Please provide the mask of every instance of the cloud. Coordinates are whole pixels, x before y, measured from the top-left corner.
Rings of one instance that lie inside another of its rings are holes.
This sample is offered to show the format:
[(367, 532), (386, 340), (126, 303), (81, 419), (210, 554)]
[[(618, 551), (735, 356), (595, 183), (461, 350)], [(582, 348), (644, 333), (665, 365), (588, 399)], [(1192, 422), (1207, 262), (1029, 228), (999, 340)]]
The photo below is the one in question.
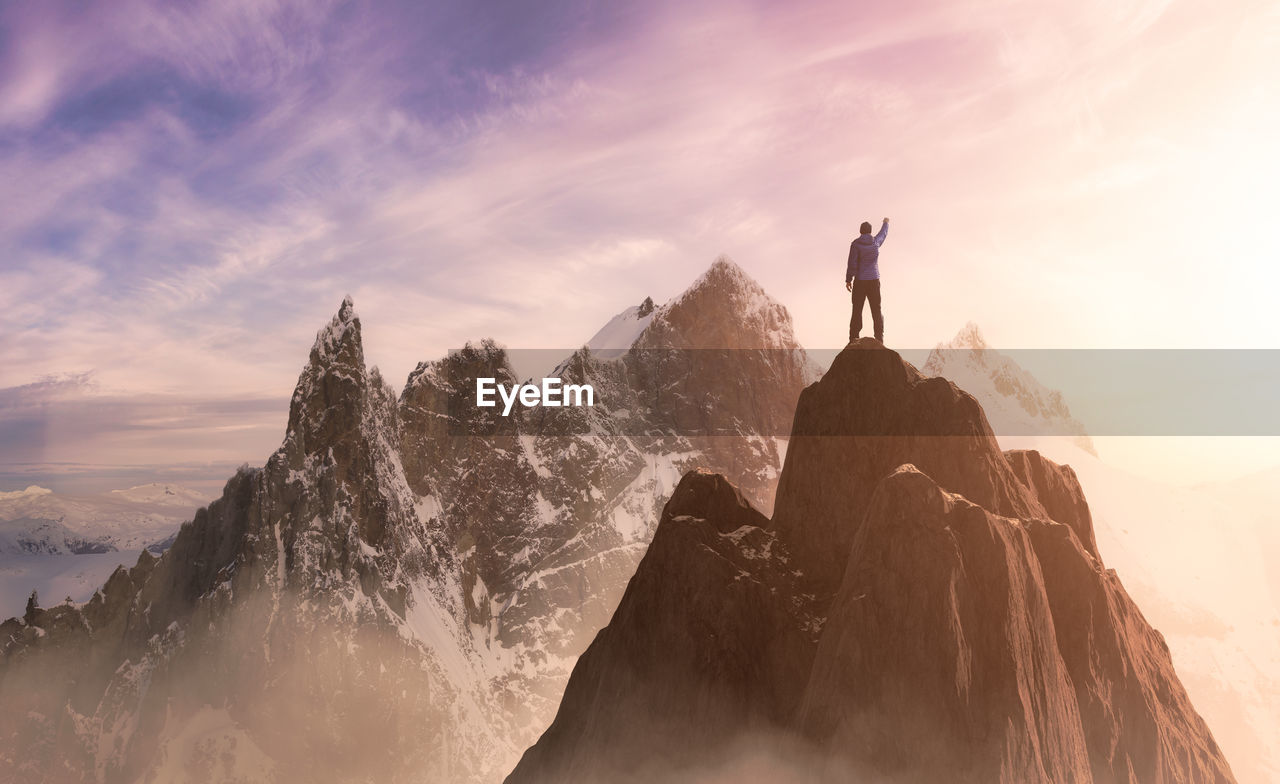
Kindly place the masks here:
[[(14, 3), (0, 11), (5, 50), (0, 67), (0, 334), (0, 385), (19, 387), (52, 374), (93, 372), (97, 395), (122, 400), (148, 394), (187, 399), (284, 399), (316, 330), (350, 291), (365, 320), (368, 357), (394, 378), (466, 341), (489, 335), (520, 349), (578, 345), (614, 313), (649, 294), (659, 301), (678, 292), (721, 252), (728, 252), (792, 309), (801, 341), (820, 347), (842, 334), (848, 306), (839, 281), (842, 250), (858, 221), (888, 214), (898, 219), (886, 252), (886, 302), (895, 343), (929, 345), (976, 317), (996, 343), (1017, 339), (1045, 345), (1173, 345), (1208, 285), (1188, 275), (1199, 256), (1180, 235), (1187, 201), (1206, 212), (1251, 216), (1230, 242), (1236, 274), (1213, 283), (1211, 299), (1241, 303), (1219, 311), (1213, 331), (1238, 345), (1274, 340), (1276, 327), (1260, 317), (1266, 286), (1252, 285), (1277, 240), (1253, 225), (1280, 168), (1263, 131), (1277, 120), (1268, 87), (1277, 76), (1274, 15), (1261, 21), (1248, 3), (1223, 6), (1209, 19), (1186, 3), (909, 2), (872, 10), (831, 3), (590, 4), (574, 0), (492, 11), (467, 3), (413, 4), (247, 2), (178, 5), (130, 0), (125, 4)], [(1132, 306), (1135, 287), (1145, 292), (1141, 317)], [(1080, 318), (1083, 303), (1104, 318)]]
[(37, 381), (16, 387), (0, 388), (0, 412), (38, 408), (52, 402), (82, 395), (93, 388), (92, 372), (85, 372), (46, 377)]
[(0, 389), (0, 441), (5, 447), (0, 463), (0, 483), (25, 486), (33, 482), (62, 489), (70, 481), (78, 488), (86, 482), (121, 481), (125, 478), (153, 481), (157, 475), (179, 475), (193, 482), (218, 483), (227, 476), (227, 468), (246, 462), (260, 465), (281, 441), (289, 402), (283, 398), (208, 399), (157, 395), (132, 396), (124, 398), (94, 394), (91, 373), (48, 379), (19, 387)]

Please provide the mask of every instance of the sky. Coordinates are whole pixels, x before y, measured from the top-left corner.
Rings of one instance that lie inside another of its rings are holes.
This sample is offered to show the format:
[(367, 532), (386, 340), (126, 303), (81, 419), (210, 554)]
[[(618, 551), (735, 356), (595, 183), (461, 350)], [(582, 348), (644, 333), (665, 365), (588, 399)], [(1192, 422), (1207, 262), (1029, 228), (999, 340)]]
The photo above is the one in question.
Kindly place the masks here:
[(350, 293), (364, 322), (366, 359), (398, 384), (416, 364), (486, 336), (515, 348), (576, 348), (627, 305), (674, 296), (724, 252), (791, 310), (800, 342), (813, 348), (842, 346), (849, 313), (842, 277), (847, 245), (862, 220), (894, 219), (882, 264), (888, 344), (926, 349), (976, 321), (994, 348), (1280, 348), (1275, 308), (1280, 242), (1271, 210), (1280, 202), (1280, 3), (972, 0), (892, 3), (628, 2), (65, 2), (0, 2), (0, 487), (110, 488), (152, 479), (212, 482), (240, 463), (261, 464), (283, 435), (288, 399), (316, 332)]

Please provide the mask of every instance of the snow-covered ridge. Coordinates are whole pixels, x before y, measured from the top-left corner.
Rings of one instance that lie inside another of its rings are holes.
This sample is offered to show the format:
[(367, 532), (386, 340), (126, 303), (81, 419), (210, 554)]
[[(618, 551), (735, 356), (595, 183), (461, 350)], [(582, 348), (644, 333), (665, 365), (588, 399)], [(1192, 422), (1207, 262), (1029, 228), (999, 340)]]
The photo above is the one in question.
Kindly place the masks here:
[[(0, 493), (0, 525), (16, 537), (34, 543), (21, 548), (22, 552), (102, 551), (99, 546), (109, 550), (136, 550), (168, 537), (210, 499), (202, 493), (179, 485), (158, 483), (92, 495), (64, 494), (33, 486), (24, 490)], [(34, 544), (37, 539), (45, 545)]]
[[(789, 421), (805, 375), (802, 350), (790, 343), (784, 353), (737, 351), (700, 376), (706, 387), (665, 396), (661, 411), (631, 404), (653, 397), (655, 383), (628, 372), (628, 366), (575, 351), (581, 371), (610, 389), (617, 404), (575, 414), (587, 419), (584, 435), (557, 435), (556, 423), (515, 416), (497, 436), (454, 437), (455, 392), (474, 393), (474, 377), (512, 374), (504, 349), (488, 340), (415, 368), (399, 397), (364, 361), (360, 322), (348, 296), (317, 336), (294, 391), (284, 442), (262, 468), (237, 473), (219, 499), (181, 531), (173, 548), (157, 560), (144, 552), (133, 569), (119, 571), (82, 607), (79, 593), (41, 590), (41, 606), (9, 623), (26, 644), (90, 618), (109, 637), (125, 627), (159, 635), (122, 664), (106, 653), (100, 677), (111, 682), (96, 712), (76, 717), (78, 739), (113, 766), (128, 762), (122, 747), (145, 748), (147, 733), (172, 755), (199, 757), (183, 739), (216, 723), (198, 710), (162, 708), (191, 686), (174, 673), (233, 637), (235, 662), (251, 660), (264, 681), (217, 684), (221, 698), (248, 734), (241, 739), (275, 759), (304, 767), (308, 761), (276, 748), (244, 717), (287, 708), (317, 723), (290, 730), (334, 749), (386, 715), (379, 709), (363, 719), (325, 707), (361, 694), (411, 720), (395, 751), (382, 754), (392, 769), (414, 771), (406, 780), (497, 781), (549, 720), (574, 661), (612, 612), (649, 540), (663, 504), (683, 472), (700, 465), (732, 473), (755, 495), (769, 498), (780, 470), (783, 447), (776, 438), (655, 438), (627, 436), (616, 419), (650, 418), (657, 432), (670, 412), (701, 413), (703, 402), (773, 372), (767, 394), (710, 407), (728, 423), (741, 422), (745, 432), (779, 432), (755, 421)], [(644, 348), (714, 347), (757, 348), (790, 331), (786, 312), (730, 262), (723, 259), (663, 310), (646, 300), (600, 331), (599, 345), (626, 353), (662, 314), (664, 332)], [(267, 687), (300, 673), (312, 681), (345, 678), (338, 686), (285, 697)], [(110, 495), (117, 504), (147, 498), (150, 508), (170, 510), (171, 492), (159, 484)], [(164, 727), (117, 731), (146, 724), (145, 693), (165, 712)], [(169, 584), (197, 593), (198, 614), (170, 595)], [(350, 662), (337, 673), (308, 669), (326, 661)], [(50, 606), (67, 594), (74, 603)]]
[(657, 312), (652, 300), (647, 297), (641, 304), (627, 308), (615, 316), (587, 342), (587, 347), (597, 359), (613, 359), (623, 354), (631, 347), (652, 321)]
[(710, 267), (704, 272), (680, 295), (672, 301), (677, 301), (692, 292), (712, 284), (718, 285), (723, 281), (729, 281), (731, 287), (760, 296), (773, 303), (761, 286), (727, 255), (722, 254), (716, 258)]
[(58, 521), (38, 518), (19, 518), (11, 520), (0, 520), (0, 566), (4, 565), (5, 557), (15, 555), (61, 555), (101, 553), (119, 549), (106, 537), (88, 538), (79, 535)]
[(44, 597), (59, 600), (68, 595), (76, 601), (85, 601), (118, 565), (133, 566), (141, 549), (148, 548), (160, 553), (170, 545), (179, 526), (210, 500), (202, 493), (179, 485), (158, 483), (92, 495), (68, 495), (37, 486), (0, 493), (0, 618), (20, 613), (28, 595), (34, 588)]
[[(729, 256), (721, 255), (694, 283), (655, 312), (653, 328), (645, 331), (653, 334), (651, 344), (701, 348), (753, 348), (789, 350), (799, 348), (794, 336), (790, 314), (784, 306), (775, 300)], [(691, 343), (681, 344), (680, 336), (693, 339)]]
[(969, 321), (951, 341), (937, 344), (921, 368), (927, 375), (947, 378), (979, 400), (996, 435), (1035, 434), (1070, 435), (1083, 450), (1096, 455), (1096, 450), (1082, 423), (1075, 419), (1061, 393), (1046, 387), (1013, 360), (988, 346), (977, 324)]
[(177, 485), (162, 483), (149, 483), (129, 488), (110, 491), (112, 496), (134, 503), (143, 503), (197, 507), (208, 503), (211, 499), (203, 493)]
[[(658, 308), (648, 296), (640, 305), (630, 307), (615, 316), (587, 342), (587, 347), (596, 359), (615, 359), (642, 341), (645, 347), (714, 348), (741, 348), (741, 336), (750, 336), (755, 348), (796, 348), (789, 315), (785, 307), (770, 297), (759, 284), (729, 257), (721, 255), (686, 289)], [(735, 323), (732, 330), (715, 322), (730, 315)], [(640, 341), (650, 331), (650, 340)]]

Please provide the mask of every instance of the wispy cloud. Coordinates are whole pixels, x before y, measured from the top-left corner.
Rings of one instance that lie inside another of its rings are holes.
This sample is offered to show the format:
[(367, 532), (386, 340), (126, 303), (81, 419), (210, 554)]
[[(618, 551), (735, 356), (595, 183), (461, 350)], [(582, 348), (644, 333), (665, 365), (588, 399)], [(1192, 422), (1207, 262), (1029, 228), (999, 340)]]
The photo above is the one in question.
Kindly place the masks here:
[[(894, 215), (886, 296), (895, 343), (928, 345), (976, 317), (993, 340), (1045, 345), (1185, 345), (1187, 311), (1215, 300), (1214, 335), (1236, 345), (1274, 345), (1277, 327), (1261, 315), (1277, 248), (1263, 205), (1276, 203), (1280, 164), (1267, 132), (1280, 118), (1270, 88), (1279, 77), (1275, 6), (1242, 0), (1206, 14), (1188, 2), (908, 2), (871, 10), (837, 3), (541, 4), (248, 2), (177, 4), (130, 0), (115, 4), (9, 3), (0, 12), (0, 386), (20, 387), (50, 375), (94, 371), (96, 396), (124, 400), (147, 394), (199, 400), (286, 399), (316, 329), (349, 291), (365, 319), (368, 358), (399, 379), (418, 361), (487, 334), (524, 347), (576, 346), (623, 306), (676, 293), (721, 251), (728, 251), (794, 311), (799, 337), (813, 346), (838, 341), (846, 315), (840, 263), (851, 229), (863, 219)], [(1190, 227), (1236, 216), (1230, 237), (1215, 237), (1233, 272), (1211, 282), (1194, 279), (1205, 252), (1186, 238)], [(261, 459), (261, 446), (243, 440), (245, 459)]]
[(247, 461), (249, 454), (264, 457), (280, 442), (289, 399), (260, 397), (226, 398), (147, 394), (126, 397), (98, 394), (91, 372), (47, 379), (12, 388), (0, 389), (0, 441), (5, 447), (0, 459), (0, 480), (42, 484), (60, 489), (77, 487), (93, 476), (140, 479), (179, 471), (193, 481), (216, 481), (225, 477), (225, 468)]

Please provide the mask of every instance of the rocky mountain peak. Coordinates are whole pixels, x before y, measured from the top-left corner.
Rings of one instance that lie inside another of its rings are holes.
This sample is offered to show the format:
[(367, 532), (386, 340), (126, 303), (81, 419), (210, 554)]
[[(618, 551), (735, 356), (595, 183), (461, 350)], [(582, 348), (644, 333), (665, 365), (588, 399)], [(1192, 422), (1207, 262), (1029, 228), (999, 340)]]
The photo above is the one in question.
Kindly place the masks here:
[[(716, 264), (677, 308), (642, 300), (601, 333), (600, 345), (621, 349), (613, 361), (587, 349), (563, 364), (564, 376), (596, 384), (595, 407), (502, 411), (474, 406), (477, 376), (518, 383), (505, 348), (486, 339), (415, 368), (398, 397), (364, 360), (360, 320), (349, 297), (318, 333), (297, 381), (285, 440), (262, 468), (239, 471), (218, 499), (195, 514), (160, 560), (144, 555), (133, 569), (119, 570), (87, 606), (36, 609), (30, 625), (13, 619), (0, 635), (0, 702), (16, 708), (1, 713), (0, 780), (19, 765), (90, 772), (69, 781), (202, 780), (188, 773), (216, 753), (221, 760), (273, 760), (290, 780), (493, 781), (548, 722), (575, 661), (614, 610), (683, 472), (700, 465), (729, 474), (696, 473), (676, 490), (678, 516), (659, 545), (673, 552), (695, 553), (698, 540), (749, 543), (753, 557), (770, 554), (776, 538), (746, 499), (770, 506), (796, 398), (809, 377), (804, 351), (669, 351), (683, 347), (762, 346), (766, 322), (786, 315), (734, 266)], [(651, 352), (631, 352), (635, 337), (662, 313), (674, 345), (655, 341)], [(197, 748), (186, 739), (205, 731), (213, 711), (225, 734)], [(68, 694), (76, 695), (70, 735), (42, 717), (63, 716)], [(745, 586), (737, 607), (768, 600), (767, 589)], [(744, 318), (754, 323), (752, 339), (721, 335)], [(750, 560), (744, 556), (716, 573), (723, 578)], [(742, 647), (757, 649), (769, 639), (748, 637)], [(136, 727), (127, 739), (110, 728)]]
[(707, 780), (1037, 782), (1233, 782), (1230, 766), (1178, 680), (1168, 649), (1097, 554), (1086, 502), (1072, 472), (1033, 453), (1001, 454), (977, 401), (943, 378), (929, 378), (871, 339), (846, 347), (821, 381), (802, 392), (773, 519), (765, 529), (753, 525), (724, 479), (699, 471), (685, 475), (617, 609), (575, 668), (555, 720), (507, 779), (508, 783), (670, 780), (695, 769)]
[(714, 521), (719, 526), (722, 533), (730, 533), (745, 525), (762, 528), (767, 524), (767, 519), (752, 507), (740, 490), (720, 474), (699, 468), (686, 473), (672, 494), (666, 508), (667, 515), (672, 518), (685, 517)]
[[(496, 410), (480, 409), (473, 405), (477, 378), (494, 378), (498, 384), (509, 385), (519, 383), (506, 349), (491, 339), (486, 338), (476, 343), (468, 342), (463, 348), (451, 351), (441, 359), (421, 363), (410, 373), (400, 397), (401, 414), (413, 417), (427, 411), (440, 420), (439, 424), (462, 424), (469, 419), (480, 419), (492, 422), (495, 417), (501, 418)], [(436, 429), (433, 435), (447, 435), (448, 431)], [(470, 430), (466, 432), (488, 432), (484, 430)], [(453, 434), (463, 432), (455, 427)]]
[[(913, 464), (942, 486), (1002, 515), (1044, 517), (1044, 510), (1010, 468), (977, 401), (945, 378), (927, 378), (898, 354), (865, 337), (841, 352), (821, 380), (805, 389), (799, 398), (788, 454), (779, 485), (775, 527), (809, 563), (810, 572), (820, 590), (833, 590), (843, 571), (843, 554), (853, 541), (872, 495), (880, 480), (902, 464)], [(824, 478), (835, 471), (843, 480), (829, 484)]]
[(964, 326), (957, 334), (955, 338), (950, 342), (949, 347), (956, 348), (984, 349), (988, 348), (987, 344), (978, 325), (974, 321), (969, 321)]
[(705, 272), (689, 286), (689, 291), (710, 285), (717, 286), (725, 285), (741, 288), (759, 288), (758, 284), (734, 261), (727, 255), (721, 254), (713, 262)]
[(513, 383), (516, 379), (506, 349), (491, 338), (484, 338), (477, 343), (469, 342), (461, 349), (451, 351), (443, 358), (439, 360), (420, 362), (408, 377), (402, 397), (411, 395), (411, 391), (429, 387), (456, 387), (460, 385), (474, 389), (474, 382), (477, 377), (493, 377), (502, 383)]
[(797, 349), (790, 315), (786, 308), (772, 298), (741, 267), (726, 256), (721, 256), (686, 290), (653, 313), (652, 321), (638, 337), (634, 346), (641, 348), (759, 349)]
[(318, 331), (311, 355), (312, 363), (328, 358), (334, 358), (349, 364), (357, 364), (363, 368), (363, 357), (359, 318), (355, 311), (352, 298), (348, 294), (342, 301), (338, 311), (326, 326)]
[(344, 440), (343, 436), (358, 429), (362, 421), (368, 378), (363, 351), (360, 320), (355, 311), (351, 296), (346, 296), (331, 321), (318, 332), (310, 353), (308, 362), (300, 374), (291, 402), (287, 434), (297, 448), (296, 458), (326, 449)]
[(489, 338), (470, 343), (438, 360), (420, 363), (410, 374), (399, 399), (398, 410), (401, 424), (400, 453), (410, 487), (420, 494), (431, 494), (437, 491), (428, 477), (438, 474), (441, 466), (457, 466), (462, 457), (482, 448), (479, 441), (471, 438), (450, 438), (463, 434), (513, 435), (521, 422), (520, 410), (504, 418), (499, 408), (481, 408), (473, 405), (477, 378), (486, 377), (508, 386), (520, 382), (511, 366), (506, 349)]

